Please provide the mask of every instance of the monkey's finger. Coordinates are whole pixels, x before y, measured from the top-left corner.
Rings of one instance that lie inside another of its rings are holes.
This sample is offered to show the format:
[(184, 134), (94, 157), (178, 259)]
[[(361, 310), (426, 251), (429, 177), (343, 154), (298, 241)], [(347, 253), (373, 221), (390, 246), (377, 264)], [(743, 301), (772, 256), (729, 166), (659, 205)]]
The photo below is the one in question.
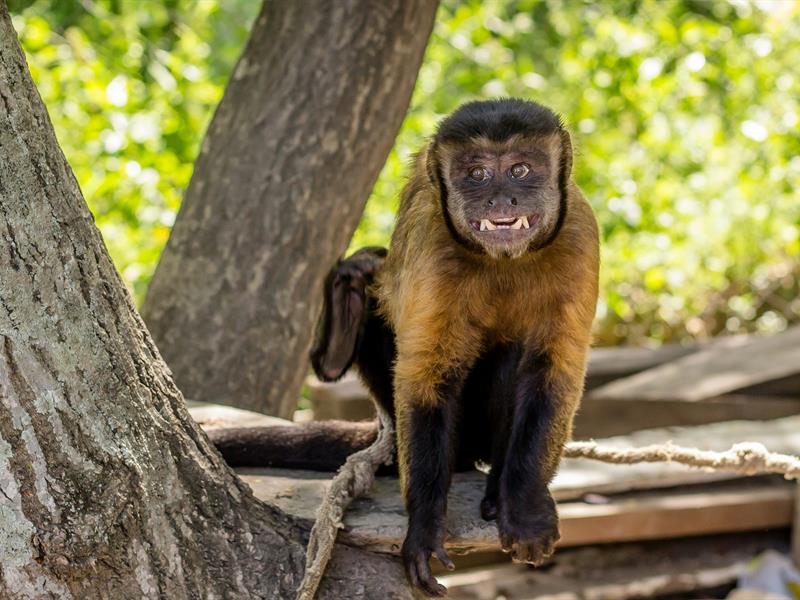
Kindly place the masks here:
[(501, 534), (500, 537), (501, 547), (503, 552), (508, 553), (513, 550), (513, 542), (511, 536), (506, 534)]
[(417, 588), (421, 587), (420, 585), (419, 578), (417, 574), (416, 567), (413, 561), (407, 562), (403, 561), (405, 562), (404, 566), (405, 566), (406, 575), (412, 587)]
[(436, 556), (439, 561), (446, 569), (451, 571), (455, 569), (454, 562), (450, 558), (442, 546), (440, 544), (434, 551)]
[(420, 583), (420, 587), (430, 596), (439, 597), (446, 595), (448, 589), (441, 584), (432, 576), (428, 562), (427, 554), (420, 553), (415, 558), (416, 568)]

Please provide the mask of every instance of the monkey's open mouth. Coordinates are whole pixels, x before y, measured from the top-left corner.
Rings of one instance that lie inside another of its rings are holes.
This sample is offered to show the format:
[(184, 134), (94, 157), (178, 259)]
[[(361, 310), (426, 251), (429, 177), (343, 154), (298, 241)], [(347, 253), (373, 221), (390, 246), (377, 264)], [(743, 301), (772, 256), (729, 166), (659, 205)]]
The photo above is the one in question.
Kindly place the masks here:
[(489, 219), (482, 219), (479, 221), (470, 221), (472, 228), (478, 231), (515, 230), (527, 230), (538, 221), (538, 215), (526, 216)]

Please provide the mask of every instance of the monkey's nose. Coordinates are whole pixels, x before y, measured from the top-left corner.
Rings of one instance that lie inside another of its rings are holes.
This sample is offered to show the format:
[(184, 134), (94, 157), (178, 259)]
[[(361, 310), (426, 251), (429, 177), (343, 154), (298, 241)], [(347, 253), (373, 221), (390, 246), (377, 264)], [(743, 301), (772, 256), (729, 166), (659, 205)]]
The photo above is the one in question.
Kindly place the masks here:
[(492, 199), (488, 200), (487, 205), (491, 207), (498, 206), (517, 206), (517, 201), (516, 197), (508, 195), (503, 194), (496, 197)]

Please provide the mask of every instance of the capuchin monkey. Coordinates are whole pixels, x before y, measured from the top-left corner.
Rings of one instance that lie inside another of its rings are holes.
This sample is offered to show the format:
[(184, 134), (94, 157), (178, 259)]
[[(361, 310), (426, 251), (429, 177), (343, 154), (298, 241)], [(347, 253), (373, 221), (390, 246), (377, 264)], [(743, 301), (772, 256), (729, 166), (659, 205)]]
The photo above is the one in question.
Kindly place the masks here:
[[(502, 546), (516, 560), (538, 565), (551, 555), (560, 536), (556, 508), (548, 487), (556, 471), (582, 392), (598, 283), (598, 229), (592, 210), (571, 178), (572, 150), (569, 134), (555, 113), (536, 103), (511, 98), (468, 103), (442, 121), (435, 135), (416, 157), (413, 173), (404, 189), (390, 249), (366, 248), (335, 264), (324, 284), (324, 306), (311, 356), (313, 368), (320, 379), (334, 382), (354, 364), (374, 398), (395, 419), (400, 480), (408, 514), (408, 528), (401, 554), (410, 584), (435, 597), (447, 593), (431, 574), (428, 558), (434, 554), (446, 568), (454, 567), (444, 548), (448, 488), (454, 471), (472, 469), (478, 460), (491, 466), (479, 512), (485, 520), (496, 520)], [(375, 440), (375, 424), (309, 423), (299, 435), (296, 428), (223, 430), (211, 436), (230, 464), (337, 468), (348, 455)]]

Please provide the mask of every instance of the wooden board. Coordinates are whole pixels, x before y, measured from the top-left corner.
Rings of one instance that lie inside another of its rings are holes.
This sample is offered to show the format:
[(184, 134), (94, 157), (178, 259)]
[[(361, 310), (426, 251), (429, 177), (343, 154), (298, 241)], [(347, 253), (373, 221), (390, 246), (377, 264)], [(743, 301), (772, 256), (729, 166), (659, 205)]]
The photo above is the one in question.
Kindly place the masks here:
[(800, 372), (800, 326), (795, 326), (781, 333), (769, 336), (739, 336), (721, 340), (711, 347), (634, 375), (614, 381), (592, 391), (592, 397), (607, 399), (666, 400), (697, 401), (728, 393), (764, 382), (789, 376)]
[(613, 380), (640, 372), (693, 353), (707, 347), (710, 343), (685, 345), (677, 344), (668, 344), (653, 348), (624, 346), (592, 348), (589, 355), (586, 380), (586, 389), (590, 390)]
[(626, 600), (671, 597), (723, 598), (734, 585), (743, 567), (766, 549), (786, 553), (787, 545), (784, 531), (766, 532), (712, 536), (655, 542), (617, 544), (600, 548), (596, 546), (560, 550), (546, 568), (535, 569), (506, 560), (496, 564), (463, 569), (456, 558), (457, 570), (453, 573), (437, 571), (439, 580), (448, 587), (450, 600), (495, 600), (500, 597), (516, 600), (598, 600), (603, 599)]
[[(607, 497), (602, 504), (573, 501), (559, 502), (562, 536), (560, 547), (638, 540), (662, 539), (689, 536), (788, 527), (792, 524), (794, 505), (794, 485), (780, 480), (748, 480)], [(405, 535), (406, 519), (397, 478), (379, 478), (370, 496), (354, 502), (346, 514), (339, 540), (365, 549), (392, 554), (398, 554)], [(449, 499), (446, 548), (455, 554), (499, 550), (498, 534), (494, 523), (483, 521), (477, 512), (484, 485), (482, 476), (474, 474), (455, 475)], [(312, 523), (329, 481), (324, 474), (270, 470), (239, 472), (258, 498), (270, 503), (308, 525)]]
[[(599, 542), (604, 534), (609, 542), (621, 536), (625, 539), (649, 539), (654, 536), (668, 536), (670, 531), (686, 532), (682, 524), (700, 533), (712, 531), (736, 531), (743, 527), (788, 526), (792, 520), (793, 483), (779, 489), (750, 490), (743, 497), (738, 491), (715, 500), (697, 489), (683, 487), (667, 492), (662, 488), (735, 479), (735, 474), (694, 470), (675, 464), (660, 463), (619, 466), (582, 459), (563, 460), (559, 473), (551, 487), (564, 517), (564, 545)], [(603, 440), (603, 444), (617, 447), (640, 446), (671, 440), (677, 444), (721, 451), (740, 441), (762, 442), (773, 451), (800, 455), (800, 416), (762, 422), (739, 421), (699, 426), (650, 430)], [(393, 478), (379, 478), (370, 496), (356, 501), (346, 515), (342, 540), (387, 552), (397, 552), (404, 535), (405, 517), (397, 480)], [(332, 474), (282, 470), (251, 469), (239, 471), (259, 498), (276, 505), (302, 521), (311, 524)], [(497, 548), (497, 534), (493, 524), (482, 521), (477, 513), (484, 486), (484, 475), (475, 472), (455, 475), (449, 502), (450, 547), (456, 552), (488, 551)], [(589, 494), (617, 494), (633, 490), (658, 489), (663, 491), (639, 499), (611, 500), (609, 504), (591, 505), (584, 503), (568, 504)], [(662, 494), (672, 499), (667, 505), (659, 504)], [(616, 529), (615, 523), (622, 523), (623, 531)], [(732, 483), (745, 486), (748, 482)]]
[(217, 404), (187, 401), (187, 408), (193, 419), (204, 429), (210, 429), (222, 427), (237, 427), (283, 425), (291, 424), (291, 422), (280, 418), (270, 416), (255, 412)]
[(651, 400), (644, 402), (637, 402), (626, 399), (608, 399), (589, 396), (583, 399), (575, 421), (574, 434), (577, 439), (597, 438), (624, 435), (644, 429), (680, 426), (694, 426), (736, 420), (768, 420), (800, 414), (800, 392), (797, 397), (734, 394), (721, 396), (700, 402), (686, 402), (678, 400)]

